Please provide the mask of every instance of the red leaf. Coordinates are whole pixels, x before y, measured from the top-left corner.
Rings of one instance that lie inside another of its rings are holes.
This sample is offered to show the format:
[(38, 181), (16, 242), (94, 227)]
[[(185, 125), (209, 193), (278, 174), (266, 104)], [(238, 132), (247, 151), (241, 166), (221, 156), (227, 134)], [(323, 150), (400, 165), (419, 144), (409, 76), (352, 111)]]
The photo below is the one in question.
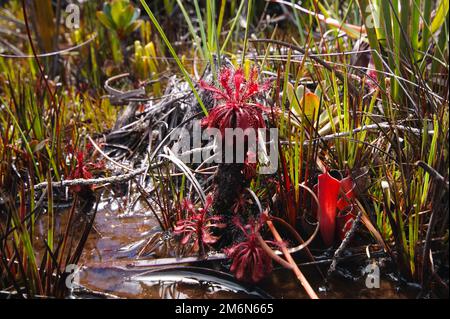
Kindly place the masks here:
[(352, 212), (352, 211), (348, 212), (344, 212), (342, 211), (340, 212), (339, 212), (336, 218), (336, 230), (338, 234), (340, 240), (343, 240), (348, 232), (351, 228), (353, 224), (355, 217)]
[(351, 176), (347, 176), (347, 177), (341, 180), (341, 191), (344, 195), (339, 199), (337, 203), (337, 207), (339, 211), (337, 218), (336, 226), (339, 238), (342, 240), (344, 239), (348, 231), (351, 229), (355, 216), (353, 212), (352, 201), (355, 197), (354, 189), (355, 185)]
[(330, 246), (333, 244), (335, 232), (337, 205), (340, 187), (340, 181), (330, 175), (328, 171), (326, 173), (319, 175), (318, 180), (318, 199), (319, 203), (320, 225), (320, 232), (325, 245)]
[(244, 227), (242, 225), (237, 217), (235, 217), (234, 221), (237, 227), (243, 231), (246, 239), (242, 242), (236, 244), (224, 251), (233, 261), (230, 270), (238, 280), (244, 281), (252, 283), (256, 283), (259, 281), (272, 271), (272, 263), (271, 259), (260, 245), (258, 240), (257, 235), (261, 226), (260, 222), (252, 222)]
[[(252, 69), (250, 79), (246, 82), (243, 70), (239, 69), (233, 72), (231, 69), (224, 68), (219, 75), (219, 83), (223, 90), (208, 84), (200, 80), (200, 86), (204, 89), (214, 93), (213, 97), (218, 100), (224, 100), (223, 104), (215, 106), (206, 118), (202, 120), (202, 125), (208, 127), (214, 127), (220, 129), (223, 135), (226, 128), (240, 128), (244, 129), (249, 128), (257, 129), (266, 127), (262, 116), (262, 112), (266, 112), (270, 109), (255, 103), (252, 99), (255, 95), (263, 92), (269, 88), (269, 83), (261, 85), (255, 82), (257, 78), (257, 68)], [(233, 120), (237, 123), (233, 126)]]
[(213, 200), (212, 196), (208, 195), (206, 199), (205, 206), (197, 208), (194, 205), (190, 200), (186, 199), (182, 200), (181, 208), (187, 215), (185, 219), (179, 220), (174, 228), (174, 234), (179, 235), (184, 235), (181, 241), (181, 244), (187, 244), (195, 233), (196, 240), (194, 243), (194, 247), (199, 247), (201, 243), (207, 245), (215, 243), (218, 239), (218, 237), (211, 234), (211, 228), (224, 228), (225, 226), (221, 221), (221, 216), (208, 216), (208, 212)]

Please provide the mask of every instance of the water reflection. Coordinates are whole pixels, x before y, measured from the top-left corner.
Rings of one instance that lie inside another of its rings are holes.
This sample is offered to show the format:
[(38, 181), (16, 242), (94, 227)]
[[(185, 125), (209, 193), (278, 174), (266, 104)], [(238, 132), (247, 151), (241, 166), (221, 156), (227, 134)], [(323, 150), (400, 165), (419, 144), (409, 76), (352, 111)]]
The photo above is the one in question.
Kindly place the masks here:
[[(140, 256), (147, 258), (160, 258), (177, 255), (180, 251), (172, 237), (160, 231), (158, 224), (154, 217), (142, 208), (125, 212), (116, 199), (103, 204), (97, 214), (94, 228), (89, 237), (79, 264), (87, 265), (82, 272), (80, 283), (89, 290), (105, 293), (122, 298), (259, 298), (263, 297), (286, 298), (308, 298), (291, 271), (284, 269), (277, 269), (267, 278), (262, 281), (256, 290), (242, 285), (234, 280), (232, 276), (215, 270), (188, 271), (180, 268), (159, 272), (139, 270), (130, 270), (109, 266), (113, 261), (134, 261)], [(352, 272), (343, 265), (342, 274), (333, 278), (326, 286), (316, 267), (305, 267), (301, 269), (321, 298), (410, 298), (416, 296), (397, 289), (392, 281), (382, 278), (379, 289), (367, 289), (363, 277), (357, 268)], [(65, 227), (67, 214), (61, 213), (57, 222), (58, 227)], [(218, 261), (215, 265), (217, 269), (225, 270)], [(45, 225), (37, 225), (41, 228), (46, 229)], [(45, 218), (41, 221), (45, 223)]]

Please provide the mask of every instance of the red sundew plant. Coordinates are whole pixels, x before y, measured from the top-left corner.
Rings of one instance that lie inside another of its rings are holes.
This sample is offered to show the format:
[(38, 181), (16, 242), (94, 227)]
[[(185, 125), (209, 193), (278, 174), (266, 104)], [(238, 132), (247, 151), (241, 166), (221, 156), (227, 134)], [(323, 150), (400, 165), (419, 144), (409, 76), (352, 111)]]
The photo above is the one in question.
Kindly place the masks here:
[(209, 216), (207, 215), (213, 200), (211, 196), (207, 196), (206, 202), (204, 207), (196, 208), (190, 200), (184, 198), (181, 209), (187, 214), (187, 217), (178, 221), (174, 229), (174, 234), (183, 236), (181, 240), (181, 244), (185, 245), (192, 239), (194, 239), (194, 250), (199, 251), (200, 255), (204, 254), (205, 247), (215, 243), (219, 238), (211, 233), (212, 228), (225, 228), (227, 224), (221, 223), (221, 216)]
[(203, 119), (202, 125), (209, 128), (215, 128), (219, 129), (223, 135), (226, 128), (240, 128), (244, 130), (248, 128), (256, 129), (265, 127), (265, 123), (263, 117), (263, 112), (268, 112), (269, 109), (262, 105), (255, 102), (254, 99), (257, 95), (262, 93), (270, 87), (270, 82), (266, 82), (262, 85), (257, 82), (258, 73), (256, 67), (251, 70), (248, 82), (245, 78), (243, 70), (240, 68), (235, 71), (228, 68), (222, 69), (219, 75), (219, 81), (221, 88), (210, 85), (201, 80), (199, 85), (204, 89), (213, 92), (214, 99), (222, 102), (215, 106), (206, 118)]
[[(100, 161), (97, 163), (90, 162), (86, 162), (87, 152), (76, 150), (69, 148), (69, 152), (76, 157), (76, 165), (74, 169), (69, 173), (68, 179), (92, 179), (93, 177), (92, 171), (96, 170), (100, 170), (104, 168), (104, 162)], [(83, 185), (75, 185), (70, 187), (71, 191), (78, 193), (82, 191)], [(94, 185), (89, 185), (89, 189), (93, 190)], [(90, 149), (89, 144), (87, 149)]]
[[(251, 283), (256, 283), (271, 273), (273, 268), (272, 263), (272, 259), (259, 243), (259, 230), (262, 224), (259, 222), (251, 222), (247, 225), (243, 226), (238, 218), (234, 218), (234, 223), (245, 235), (245, 240), (230, 247), (224, 250), (227, 256), (232, 259), (232, 264), (230, 270), (238, 280)], [(274, 243), (267, 241), (265, 241), (272, 244)]]

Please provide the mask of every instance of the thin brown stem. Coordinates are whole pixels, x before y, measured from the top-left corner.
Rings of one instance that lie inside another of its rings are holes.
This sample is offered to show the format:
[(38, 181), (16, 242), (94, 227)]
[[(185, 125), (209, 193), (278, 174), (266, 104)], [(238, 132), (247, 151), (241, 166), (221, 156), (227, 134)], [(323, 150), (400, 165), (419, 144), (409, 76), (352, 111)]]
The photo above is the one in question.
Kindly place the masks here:
[[(275, 239), (280, 245), (281, 250), (289, 264), (292, 266), (292, 269), (297, 278), (300, 282), (311, 299), (319, 299), (319, 298), (311, 286), (306, 278), (298, 267), (288, 250), (286, 246), (284, 245), (281, 237), (272, 222), (268, 217), (266, 223), (271, 231)], [(267, 212), (264, 213), (267, 214)]]

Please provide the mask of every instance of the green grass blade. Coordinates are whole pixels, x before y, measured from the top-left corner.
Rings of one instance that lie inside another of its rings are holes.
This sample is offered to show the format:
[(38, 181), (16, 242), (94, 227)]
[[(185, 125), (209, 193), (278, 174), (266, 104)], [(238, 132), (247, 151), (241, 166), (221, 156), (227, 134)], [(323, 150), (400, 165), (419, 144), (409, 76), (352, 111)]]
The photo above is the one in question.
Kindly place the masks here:
[(183, 75), (185, 79), (188, 83), (205, 115), (206, 116), (209, 114), (203, 102), (200, 97), (196, 88), (185, 68), (178, 57), (173, 47), (162, 29), (161, 25), (159, 23), (151, 10), (147, 4), (145, 0), (140, 0), (142, 5), (149, 16), (149, 17), (155, 26), (164, 42), (168, 48), (172, 56), (175, 60)]

